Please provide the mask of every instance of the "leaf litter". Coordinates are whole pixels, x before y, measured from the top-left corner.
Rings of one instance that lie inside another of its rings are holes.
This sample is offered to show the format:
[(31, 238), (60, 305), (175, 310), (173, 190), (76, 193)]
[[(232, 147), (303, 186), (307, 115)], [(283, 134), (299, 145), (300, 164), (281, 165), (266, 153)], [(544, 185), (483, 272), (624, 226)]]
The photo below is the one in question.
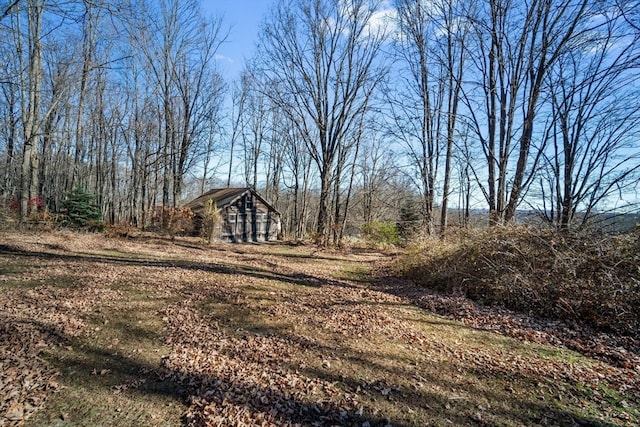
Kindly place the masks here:
[[(337, 279), (345, 264), (371, 265), (383, 258), (378, 254), (349, 255), (335, 252), (314, 253), (314, 248), (289, 248), (221, 245), (217, 250), (191, 243), (156, 240), (119, 241), (93, 235), (77, 236), (53, 234), (42, 237), (14, 235), (11, 241), (12, 254), (3, 257), (8, 264), (26, 261), (20, 254), (40, 254), (43, 264), (0, 277), (0, 285), (8, 284), (0, 295), (0, 365), (0, 425), (21, 425), (37, 410), (45, 407), (47, 397), (61, 389), (65, 379), (40, 357), (47, 348), (64, 345), (69, 337), (92, 333), (86, 319), (99, 306), (117, 305), (127, 294), (114, 288), (124, 280), (136, 278), (136, 292), (153, 291), (176, 300), (158, 309), (166, 328), (164, 340), (170, 349), (154, 373), (183, 386), (189, 396), (182, 421), (191, 426), (382, 425), (410, 424), (433, 417), (456, 423), (512, 425), (504, 421), (512, 416), (516, 425), (524, 421), (523, 415), (501, 413), (500, 402), (483, 397), (487, 387), (502, 384), (504, 393), (526, 401), (534, 391), (555, 410), (534, 420), (552, 425), (565, 415), (580, 426), (580, 415), (558, 412), (558, 406), (586, 407), (587, 422), (598, 420), (616, 424), (637, 424), (640, 390), (637, 348), (618, 337), (599, 336), (595, 342), (581, 341), (569, 346), (561, 324), (535, 329), (512, 312), (489, 311), (465, 301), (430, 293), (389, 277), (377, 278), (371, 285)], [(423, 316), (416, 306), (449, 316), (475, 328), (495, 331), (529, 342), (569, 347), (597, 359), (575, 363), (556, 357), (538, 357), (468, 339), (475, 334), (444, 338), (436, 329), (422, 325)], [(113, 386), (110, 393), (129, 393), (145, 386), (140, 379)], [(58, 287), (48, 283), (54, 272), (71, 276), (71, 283)], [(452, 372), (443, 382), (422, 366), (426, 363), (434, 370), (445, 367)], [(611, 405), (609, 389), (626, 398)], [(132, 253), (141, 261), (116, 262)], [(47, 258), (46, 253), (74, 255)], [(387, 343), (397, 346), (397, 354), (393, 353)]]
[[(0, 397), (0, 426), (11, 425), (20, 425), (39, 409), (43, 407), (49, 395), (62, 387), (58, 381), (59, 373), (50, 367), (41, 357), (42, 352), (53, 346), (65, 345), (67, 339), (82, 334), (86, 325), (81, 315), (88, 312), (92, 306), (102, 300), (114, 298), (113, 292), (88, 288), (81, 289), (68, 289), (45, 285), (34, 288), (21, 289), (17, 288), (4, 289), (0, 294)], [(45, 271), (43, 268), (41, 278), (37, 274), (28, 276), (29, 281), (44, 279)]]

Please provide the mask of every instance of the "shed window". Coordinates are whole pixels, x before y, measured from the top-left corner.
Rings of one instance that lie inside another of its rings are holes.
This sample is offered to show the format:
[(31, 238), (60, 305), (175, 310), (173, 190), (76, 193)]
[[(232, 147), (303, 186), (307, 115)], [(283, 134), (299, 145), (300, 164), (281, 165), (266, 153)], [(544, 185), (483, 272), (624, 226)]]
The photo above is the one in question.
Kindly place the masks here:
[(252, 201), (251, 197), (247, 197), (245, 201), (245, 207), (248, 211), (249, 210), (253, 208), (253, 199)]
[(258, 232), (261, 233), (265, 233), (266, 231), (266, 214), (256, 214)]
[(237, 217), (235, 213), (233, 214), (229, 214), (228, 217), (228, 222), (233, 223), (237, 222), (236, 221), (236, 217)]

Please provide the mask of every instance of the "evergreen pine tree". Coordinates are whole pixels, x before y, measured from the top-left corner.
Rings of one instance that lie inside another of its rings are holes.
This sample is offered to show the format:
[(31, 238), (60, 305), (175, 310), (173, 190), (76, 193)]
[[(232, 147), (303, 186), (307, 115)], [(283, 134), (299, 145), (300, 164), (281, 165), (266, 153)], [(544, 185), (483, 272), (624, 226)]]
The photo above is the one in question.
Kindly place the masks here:
[(419, 230), (421, 219), (420, 211), (415, 201), (408, 197), (400, 209), (400, 222), (396, 225), (401, 238), (406, 241), (410, 240), (417, 232)]
[(101, 225), (102, 216), (100, 208), (95, 203), (95, 196), (83, 188), (77, 188), (67, 195), (67, 199), (61, 203), (68, 221), (71, 226), (82, 228), (86, 227), (100, 229)]

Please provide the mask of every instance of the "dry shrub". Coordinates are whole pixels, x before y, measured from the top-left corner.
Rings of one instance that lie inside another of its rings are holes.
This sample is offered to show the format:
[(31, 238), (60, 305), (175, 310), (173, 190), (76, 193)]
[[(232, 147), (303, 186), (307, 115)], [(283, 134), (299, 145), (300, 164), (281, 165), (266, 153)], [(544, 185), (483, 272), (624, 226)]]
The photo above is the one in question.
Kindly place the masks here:
[(189, 207), (182, 207), (175, 208), (160, 206), (152, 213), (152, 225), (151, 230), (168, 234), (172, 236), (179, 235), (187, 235), (192, 233), (194, 225), (193, 220), (195, 215)]
[(513, 226), (461, 232), (445, 241), (428, 239), (413, 247), (395, 263), (398, 273), (423, 285), (440, 291), (465, 295), (482, 304), (496, 305), (542, 317), (567, 320), (592, 327), (598, 330), (638, 336), (640, 328), (640, 230), (617, 236), (561, 233), (527, 226)]
[[(10, 208), (0, 207), (0, 230), (14, 230), (19, 227), (25, 230), (40, 231), (51, 231), (57, 229), (65, 218), (64, 215), (53, 213), (48, 210), (43, 208), (33, 209), (29, 214), (25, 221), (21, 223), (18, 211), (12, 207)], [(13, 203), (11, 206), (15, 206)]]
[(28, 228), (38, 231), (51, 231), (59, 227), (64, 219), (64, 215), (52, 213), (47, 210), (39, 210), (31, 213), (28, 218), (27, 224)]
[(0, 230), (11, 230), (15, 229), (19, 222), (18, 216), (15, 212), (4, 206), (0, 205)]
[(118, 222), (113, 224), (108, 224), (105, 228), (105, 236), (112, 238), (123, 238), (127, 239), (136, 236), (138, 231), (135, 226), (127, 222)]

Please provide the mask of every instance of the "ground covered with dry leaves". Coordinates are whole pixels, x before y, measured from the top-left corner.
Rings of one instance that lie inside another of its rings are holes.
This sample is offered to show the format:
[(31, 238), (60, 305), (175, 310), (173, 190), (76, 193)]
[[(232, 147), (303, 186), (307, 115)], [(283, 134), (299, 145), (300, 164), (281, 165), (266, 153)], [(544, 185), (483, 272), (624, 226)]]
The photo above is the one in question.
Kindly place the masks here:
[(640, 424), (640, 369), (636, 343), (623, 338), (598, 336), (593, 342), (577, 340), (566, 325), (540, 324), (503, 310), (484, 309), (459, 298), (445, 297), (383, 274), (389, 258), (381, 253), (318, 251), (316, 247), (273, 244), (204, 246), (197, 240), (140, 236), (127, 240), (61, 232), (42, 235), (3, 234), (0, 246), (0, 425), (207, 426), (314, 426), (531, 425), (604, 426)]

